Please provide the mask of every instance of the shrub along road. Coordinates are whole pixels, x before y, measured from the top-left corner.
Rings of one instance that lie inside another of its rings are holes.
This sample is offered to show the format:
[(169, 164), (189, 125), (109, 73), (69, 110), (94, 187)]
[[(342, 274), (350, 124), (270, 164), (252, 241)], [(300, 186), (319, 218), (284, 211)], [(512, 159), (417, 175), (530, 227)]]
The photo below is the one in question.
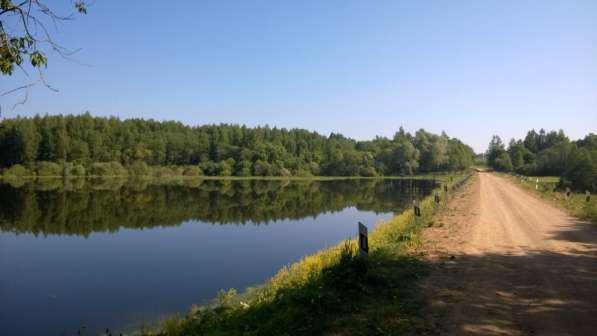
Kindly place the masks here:
[(452, 335), (595, 335), (597, 328), (597, 228), (595, 224), (578, 220), (523, 190), (506, 179), (489, 173), (479, 173), (458, 197), (451, 202), (447, 210), (424, 232), (425, 250), (433, 266), (430, 276), (425, 280), (424, 287), (431, 303), (428, 314), (434, 318), (435, 329), (438, 333)]

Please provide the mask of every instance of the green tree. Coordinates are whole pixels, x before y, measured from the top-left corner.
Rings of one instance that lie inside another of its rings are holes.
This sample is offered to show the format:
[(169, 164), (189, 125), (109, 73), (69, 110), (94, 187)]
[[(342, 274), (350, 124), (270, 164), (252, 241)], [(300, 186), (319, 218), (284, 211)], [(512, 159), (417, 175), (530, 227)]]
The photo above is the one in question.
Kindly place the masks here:
[(501, 151), (495, 160), (494, 162), (494, 166), (493, 166), (496, 170), (501, 171), (507, 172), (512, 171), (513, 168), (511, 160), (507, 152), (505, 151)]
[[(494, 135), (491, 140), (488, 147), (486, 154), (488, 165), (493, 168), (499, 170), (497, 166), (497, 162), (498, 158), (504, 159), (504, 153), (508, 154), (505, 150), (504, 145), (501, 139), (498, 135)], [(507, 160), (510, 162), (510, 166), (512, 165), (511, 160)], [(502, 159), (502, 165), (504, 162)]]
[[(22, 69), (24, 73), (28, 74), (27, 67), (35, 69), (39, 76), (36, 81), (19, 86), (0, 93), (0, 95), (5, 95), (22, 90), (26, 90), (37, 83), (41, 83), (50, 88), (43, 76), (42, 70), (48, 65), (48, 51), (51, 50), (66, 58), (71, 52), (55, 42), (50, 34), (52, 30), (45, 26), (46, 22), (50, 21), (54, 24), (71, 19), (71, 15), (57, 14), (52, 7), (47, 5), (44, 1), (36, 0), (24, 0), (20, 1), (8, 0), (1, 0), (0, 5), (0, 75), (8, 76), (12, 75), (16, 67)], [(73, 1), (75, 11), (82, 14), (87, 14), (87, 5), (81, 0)]]
[(503, 154), (503, 145), (497, 136), (493, 137), (487, 154), (492, 163), (492, 167), (499, 170), (507, 171), (514, 169), (521, 173), (529, 175), (543, 175), (560, 176), (562, 185), (572, 187), (578, 191), (595, 190), (597, 183), (597, 135), (589, 134), (584, 138), (577, 141), (571, 141), (562, 130), (548, 132), (542, 129), (538, 132), (530, 130), (523, 140), (511, 140), (507, 152), (511, 162)]
[(43, 161), (37, 163), (35, 169), (37, 173), (38, 176), (63, 176), (64, 172), (64, 170), (63, 166), (54, 162), (49, 162)]
[(139, 160), (134, 162), (128, 167), (128, 170), (131, 175), (138, 176), (150, 176), (152, 173), (151, 168), (144, 162)]
[(592, 149), (585, 147), (581, 147), (581, 148), (573, 150), (570, 155), (568, 166), (562, 175), (562, 179), (565, 185), (569, 185), (575, 190), (580, 191), (589, 190), (593, 192), (597, 192), (597, 149)]
[(16, 164), (9, 168), (4, 171), (4, 176), (7, 177), (22, 177), (31, 176), (32, 174), (28, 169), (23, 166), (19, 164)]
[(253, 168), (255, 177), (256, 176), (271, 176), (272, 174), (272, 168), (270, 164), (262, 160), (258, 160), (254, 163)]

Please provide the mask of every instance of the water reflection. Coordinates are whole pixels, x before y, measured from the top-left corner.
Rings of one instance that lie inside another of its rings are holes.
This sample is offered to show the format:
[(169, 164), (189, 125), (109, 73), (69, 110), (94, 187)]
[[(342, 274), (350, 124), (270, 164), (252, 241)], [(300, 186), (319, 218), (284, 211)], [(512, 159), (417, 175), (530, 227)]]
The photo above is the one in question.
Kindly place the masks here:
[(379, 212), (397, 211), (407, 207), (413, 196), (433, 187), (433, 181), (365, 179), (324, 181), (302, 180), (208, 180), (172, 181), (158, 183), (144, 180), (102, 179), (87, 181), (83, 179), (69, 180), (54, 179), (26, 183), (16, 186), (8, 183), (0, 184), (0, 230), (22, 233), (81, 235), (88, 235), (93, 232), (112, 232), (124, 228), (143, 228), (178, 225), (192, 219), (211, 224), (265, 224), (285, 219), (300, 219), (353, 206), (360, 210)]
[(357, 220), (371, 227), (409, 206), (413, 197), (427, 194), (434, 183), (429, 181), (385, 180), (380, 179), (319, 181), (210, 180), (154, 182), (110, 179), (90, 181), (83, 180), (5, 183), (0, 186), (0, 335), (75, 335), (80, 326), (86, 326), (87, 335), (94, 335), (108, 327), (112, 330), (135, 329), (145, 322), (153, 322), (165, 315), (186, 312), (192, 304), (209, 302), (221, 288), (243, 289), (262, 283), (284, 265), (355, 235)]

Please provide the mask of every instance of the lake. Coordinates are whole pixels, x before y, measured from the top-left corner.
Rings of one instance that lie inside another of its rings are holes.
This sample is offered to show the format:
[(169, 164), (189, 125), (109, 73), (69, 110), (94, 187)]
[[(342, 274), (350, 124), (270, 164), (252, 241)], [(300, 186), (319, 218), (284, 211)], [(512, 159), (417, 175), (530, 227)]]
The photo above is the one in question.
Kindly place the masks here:
[(429, 194), (435, 183), (429, 180), (383, 179), (313, 180), (206, 180), (155, 182), (116, 179), (63, 181), (58, 179), (39, 182), (11, 181), (0, 185), (0, 335), (76, 335), (80, 327), (89, 336), (106, 329), (125, 331), (153, 324), (163, 316), (176, 313), (185, 314), (193, 304), (207, 304), (216, 296), (219, 289), (235, 288), (239, 291), (262, 283), (284, 266), (318, 250), (355, 236), (358, 221), (365, 223), (369, 229), (409, 207), (413, 198)]

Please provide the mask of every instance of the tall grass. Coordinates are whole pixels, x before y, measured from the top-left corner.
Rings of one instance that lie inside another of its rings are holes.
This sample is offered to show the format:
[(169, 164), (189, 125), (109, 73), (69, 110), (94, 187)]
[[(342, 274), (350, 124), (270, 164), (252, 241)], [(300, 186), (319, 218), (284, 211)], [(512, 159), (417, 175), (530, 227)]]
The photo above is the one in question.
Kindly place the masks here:
[[(452, 186), (461, 186), (469, 175), (445, 175), (442, 180), (450, 186), (450, 192), (445, 195), (440, 187), (420, 202), (422, 217), (416, 217), (410, 209), (379, 225), (369, 235), (370, 254), (366, 260), (358, 256), (356, 240), (348, 240), (304, 258), (282, 269), (262, 286), (249, 289), (240, 295), (233, 290), (222, 291), (211, 305), (203, 307), (193, 307), (187, 315), (168, 318), (157, 331), (142, 331), (144, 335), (308, 335), (320, 334), (367, 335), (419, 334), (427, 328), (420, 312), (422, 299), (417, 288), (417, 280), (426, 273), (426, 266), (420, 259), (404, 252), (420, 244), (419, 232), (447, 202), (448, 196), (452, 195)], [(441, 204), (435, 204), (433, 194), (437, 192), (442, 194)]]

